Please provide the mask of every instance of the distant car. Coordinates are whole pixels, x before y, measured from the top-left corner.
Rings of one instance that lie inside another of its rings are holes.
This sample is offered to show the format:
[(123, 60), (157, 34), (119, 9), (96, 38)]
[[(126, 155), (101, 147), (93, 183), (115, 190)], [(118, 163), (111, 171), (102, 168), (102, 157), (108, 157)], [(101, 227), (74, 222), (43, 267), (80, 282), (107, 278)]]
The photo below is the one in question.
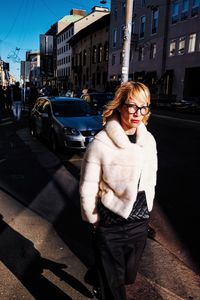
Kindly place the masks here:
[(99, 111), (103, 111), (104, 108), (106, 104), (112, 100), (113, 100), (114, 96), (114, 94), (113, 93), (103, 92), (92, 92), (81, 96), (81, 98), (87, 102), (94, 108)]
[(171, 103), (171, 107), (176, 110), (178, 111), (196, 113), (200, 112), (200, 99), (197, 97), (184, 97), (184, 98), (178, 101), (174, 102)]
[(102, 128), (102, 116), (93, 110), (88, 103), (79, 98), (65, 97), (39, 97), (36, 102), (31, 112), (30, 119), (30, 131), (33, 136), (41, 137), (49, 142), (52, 149), (54, 151), (61, 147), (64, 147), (68, 149), (75, 149), (84, 150), (88, 144)]

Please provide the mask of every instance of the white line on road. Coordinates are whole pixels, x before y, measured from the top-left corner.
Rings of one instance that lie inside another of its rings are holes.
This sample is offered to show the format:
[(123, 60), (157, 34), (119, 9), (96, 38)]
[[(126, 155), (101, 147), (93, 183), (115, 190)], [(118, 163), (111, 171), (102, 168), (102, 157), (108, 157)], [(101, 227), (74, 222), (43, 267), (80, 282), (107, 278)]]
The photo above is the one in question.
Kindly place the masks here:
[(172, 119), (174, 120), (186, 122), (196, 124), (200, 124), (200, 121), (191, 120), (179, 118), (170, 116), (155, 114), (156, 113), (152, 113), (153, 118), (154, 117), (166, 119)]

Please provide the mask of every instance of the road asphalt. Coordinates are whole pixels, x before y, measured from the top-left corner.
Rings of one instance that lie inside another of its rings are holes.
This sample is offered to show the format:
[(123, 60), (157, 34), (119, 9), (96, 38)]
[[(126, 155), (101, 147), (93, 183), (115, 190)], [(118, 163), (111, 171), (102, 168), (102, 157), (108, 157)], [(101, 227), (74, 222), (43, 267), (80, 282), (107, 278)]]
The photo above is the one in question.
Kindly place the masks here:
[[(80, 219), (77, 193), (78, 181), (62, 164), (59, 158), (31, 137), (27, 128), (27, 115), (24, 111), (22, 120), (15, 124), (10, 116), (3, 118), (0, 123), (0, 230), (1, 236), (0, 241), (1, 245), (0, 250), (0, 300), (20, 299), (30, 300), (35, 299), (48, 300), (71, 299), (77, 300), (82, 299), (93, 299), (92, 292), (92, 286), (85, 281), (85, 275), (90, 264), (92, 255), (90, 240), (84, 234), (88, 233), (87, 228)], [(156, 202), (151, 217), (151, 225), (155, 232), (155, 236), (148, 238), (135, 284), (127, 286), (127, 292), (128, 300), (162, 300), (191, 299), (200, 300), (200, 277), (187, 251), (177, 238), (160, 208)], [(66, 203), (69, 199), (73, 204)]]

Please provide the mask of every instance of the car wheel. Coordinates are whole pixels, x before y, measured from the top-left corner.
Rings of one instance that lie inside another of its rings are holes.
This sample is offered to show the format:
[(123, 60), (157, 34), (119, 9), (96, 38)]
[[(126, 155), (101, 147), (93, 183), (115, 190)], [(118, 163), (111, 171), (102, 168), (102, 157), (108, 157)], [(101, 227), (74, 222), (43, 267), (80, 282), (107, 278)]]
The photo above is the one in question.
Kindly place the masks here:
[(50, 137), (50, 146), (52, 151), (55, 152), (58, 150), (58, 145), (57, 138), (55, 134), (56, 133), (52, 133)]

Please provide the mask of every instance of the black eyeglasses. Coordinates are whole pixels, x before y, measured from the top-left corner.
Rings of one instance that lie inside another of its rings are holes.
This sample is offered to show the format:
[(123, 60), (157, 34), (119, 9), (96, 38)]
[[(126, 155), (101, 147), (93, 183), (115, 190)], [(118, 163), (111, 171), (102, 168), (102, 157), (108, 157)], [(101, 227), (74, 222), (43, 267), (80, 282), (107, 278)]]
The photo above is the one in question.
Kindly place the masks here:
[(142, 106), (140, 107), (138, 106), (134, 103), (124, 103), (124, 104), (126, 107), (129, 113), (135, 113), (139, 110), (141, 115), (144, 116), (148, 114), (150, 110), (150, 108), (147, 104), (147, 106)]

